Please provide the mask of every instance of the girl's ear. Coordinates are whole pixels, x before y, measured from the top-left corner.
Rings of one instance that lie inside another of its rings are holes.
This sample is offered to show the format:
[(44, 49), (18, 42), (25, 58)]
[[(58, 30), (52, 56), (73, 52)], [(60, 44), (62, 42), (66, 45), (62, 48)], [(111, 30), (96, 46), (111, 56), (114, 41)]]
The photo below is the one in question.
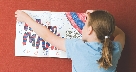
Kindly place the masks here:
[(92, 26), (89, 26), (88, 29), (88, 35), (90, 35), (91, 34), (93, 30)]

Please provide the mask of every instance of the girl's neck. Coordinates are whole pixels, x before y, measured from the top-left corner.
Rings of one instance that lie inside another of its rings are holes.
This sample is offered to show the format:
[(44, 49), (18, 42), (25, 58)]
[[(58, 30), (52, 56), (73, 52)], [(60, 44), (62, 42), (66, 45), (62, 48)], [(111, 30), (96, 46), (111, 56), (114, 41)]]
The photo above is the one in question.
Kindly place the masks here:
[(88, 42), (101, 42), (97, 39), (99, 38), (91, 38), (86, 41)]
[(100, 41), (97, 37), (95, 32), (91, 33), (93, 34), (88, 35), (87, 43), (88, 42), (100, 42)]

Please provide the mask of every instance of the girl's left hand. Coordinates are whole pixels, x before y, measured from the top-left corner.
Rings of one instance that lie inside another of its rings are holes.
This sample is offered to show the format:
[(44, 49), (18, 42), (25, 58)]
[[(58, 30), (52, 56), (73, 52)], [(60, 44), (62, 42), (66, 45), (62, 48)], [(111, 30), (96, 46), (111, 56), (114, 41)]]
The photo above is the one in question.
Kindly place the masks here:
[(87, 9), (86, 14), (91, 13), (95, 10), (88, 10)]

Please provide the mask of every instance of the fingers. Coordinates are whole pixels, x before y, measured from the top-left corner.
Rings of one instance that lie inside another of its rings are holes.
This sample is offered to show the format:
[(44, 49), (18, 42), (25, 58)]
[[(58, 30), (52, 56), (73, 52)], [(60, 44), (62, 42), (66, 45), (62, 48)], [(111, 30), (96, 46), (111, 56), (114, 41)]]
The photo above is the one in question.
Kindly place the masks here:
[(17, 15), (14, 16), (17, 17)]
[(87, 9), (86, 14), (91, 13), (95, 10), (88, 10)]
[(17, 14), (17, 11), (15, 11), (15, 14)]
[(19, 10), (18, 10), (14, 12), (16, 13), (14, 14), (18, 14)]
[(87, 16), (95, 10), (87, 10), (85, 15)]
[(18, 16), (21, 12), (21, 10), (17, 10), (16, 12), (15, 10), (15, 17), (18, 18)]
[(20, 10), (19, 10), (15, 11), (15, 13), (16, 21), (20, 21), (18, 19), (18, 15)]
[(14, 14), (18, 14), (22, 12), (21, 10), (18, 10), (14, 12), (16, 13)]
[(18, 17), (18, 11), (19, 10), (15, 11), (15, 17)]
[(29, 20), (30, 18), (27, 14), (26, 12), (25, 14), (25, 12), (21, 10), (17, 10), (16, 12), (15, 10), (15, 16), (17, 21), (26, 22), (28, 18)]

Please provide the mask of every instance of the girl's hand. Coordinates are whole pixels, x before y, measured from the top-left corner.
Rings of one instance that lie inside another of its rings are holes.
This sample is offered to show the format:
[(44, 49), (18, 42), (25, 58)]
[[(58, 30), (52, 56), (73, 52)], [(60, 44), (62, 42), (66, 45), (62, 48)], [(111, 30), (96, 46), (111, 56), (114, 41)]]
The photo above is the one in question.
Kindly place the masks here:
[(91, 13), (95, 10), (88, 10), (87, 9), (86, 14)]
[(20, 10), (18, 10), (15, 12), (15, 16), (17, 19), (17, 21), (26, 22), (27, 23), (33, 19), (29, 16), (29, 15), (24, 12)]
[(92, 13), (94, 10), (87, 10), (85, 15), (88, 16), (88, 14)]

